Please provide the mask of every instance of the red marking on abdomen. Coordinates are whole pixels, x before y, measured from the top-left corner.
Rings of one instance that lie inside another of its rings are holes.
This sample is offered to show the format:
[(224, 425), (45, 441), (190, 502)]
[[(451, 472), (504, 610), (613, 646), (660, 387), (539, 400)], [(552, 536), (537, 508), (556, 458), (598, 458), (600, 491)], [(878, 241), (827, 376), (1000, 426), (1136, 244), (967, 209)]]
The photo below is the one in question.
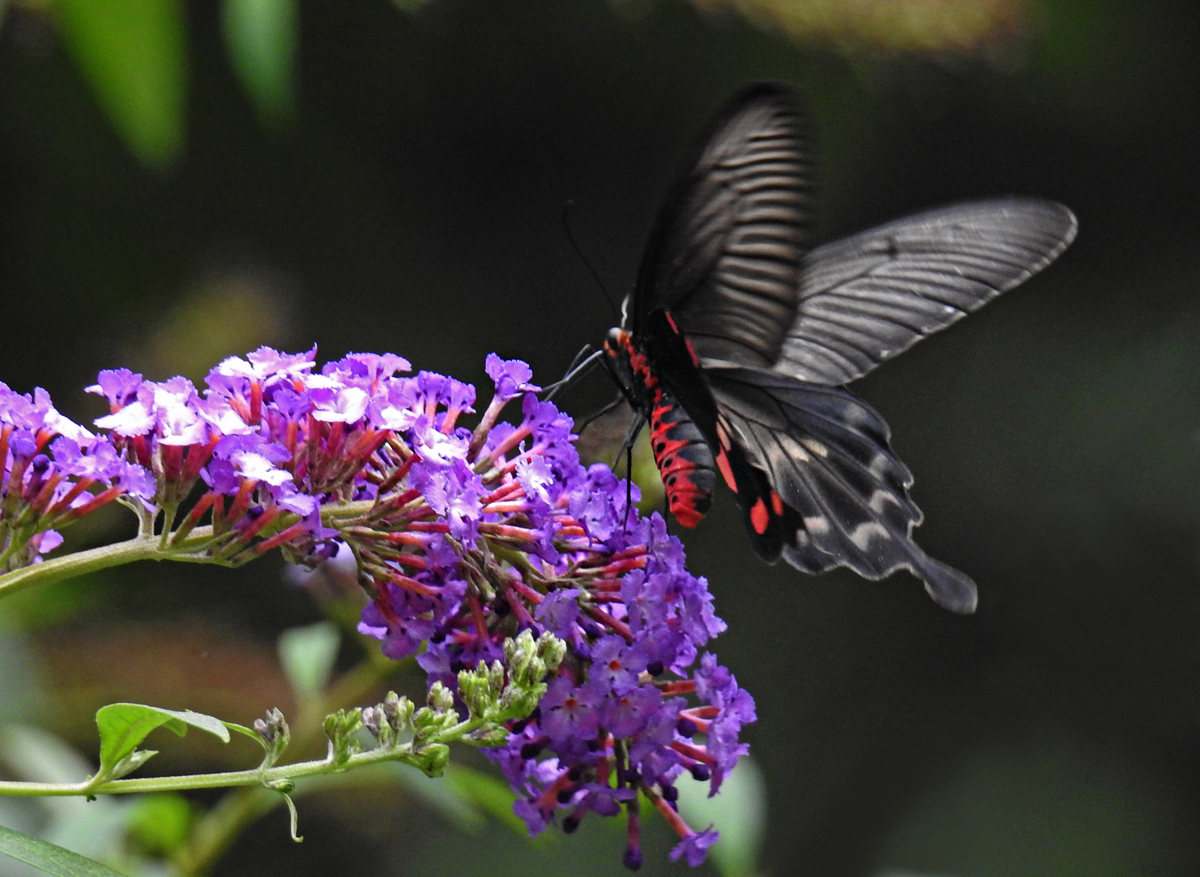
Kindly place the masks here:
[(669, 509), (682, 526), (691, 528), (696, 526), (710, 508), (714, 477), (711, 451), (695, 426), (673, 399), (669, 398), (661, 388), (656, 388), (654, 404), (651, 410), (651, 445), (667, 496)]
[[(632, 386), (628, 388), (634, 406), (649, 408), (652, 451), (664, 485), (670, 511), (681, 525), (691, 528), (696, 526), (710, 508), (712, 491), (715, 486), (715, 466), (711, 449), (694, 422), (660, 381), (647, 356), (640, 351), (627, 330), (614, 330), (604, 344), (606, 353), (618, 362), (617, 373), (626, 375)], [(669, 313), (664, 312), (671, 329), (678, 334), (678, 329)]]

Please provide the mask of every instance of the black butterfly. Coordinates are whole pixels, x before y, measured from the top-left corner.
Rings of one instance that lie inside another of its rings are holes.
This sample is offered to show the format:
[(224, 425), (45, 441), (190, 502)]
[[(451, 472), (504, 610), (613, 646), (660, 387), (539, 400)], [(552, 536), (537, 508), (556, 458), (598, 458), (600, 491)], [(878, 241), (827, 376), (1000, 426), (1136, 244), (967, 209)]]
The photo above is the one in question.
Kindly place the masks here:
[(913, 477), (889, 446), (889, 429), (877, 412), (840, 388), (1044, 268), (1071, 242), (1078, 226), (1070, 210), (1054, 202), (1013, 197), (945, 207), (899, 220), (809, 251), (813, 169), (799, 97), (787, 86), (759, 83), (736, 97), (699, 142), (696, 156), (668, 199), (651, 236), (621, 329), (612, 329), (605, 343), (606, 363), (643, 423), (650, 421), (652, 447), (674, 516), (685, 526), (695, 526), (709, 508), (717, 471), (736, 493), (753, 547), (768, 562), (782, 557), (798, 569), (815, 573), (843, 565), (872, 580), (904, 568), (914, 572), (937, 603), (955, 612), (974, 612), (978, 596), (970, 577), (927, 556), (910, 538), (923, 516), (908, 494)]

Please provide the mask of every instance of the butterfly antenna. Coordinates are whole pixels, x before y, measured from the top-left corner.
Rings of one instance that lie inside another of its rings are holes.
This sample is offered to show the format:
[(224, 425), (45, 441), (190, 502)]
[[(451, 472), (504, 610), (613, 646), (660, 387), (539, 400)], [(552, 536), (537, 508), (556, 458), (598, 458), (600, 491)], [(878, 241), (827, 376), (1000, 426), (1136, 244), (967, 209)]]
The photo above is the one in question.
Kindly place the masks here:
[(592, 350), (591, 345), (585, 345), (576, 355), (563, 378), (556, 382), (542, 389), (543, 398), (548, 401), (552, 399), (560, 391), (568, 386), (597, 363), (605, 353), (602, 349)]
[(621, 313), (603, 282), (591, 263), (583, 252), (576, 239), (570, 225), (569, 218), (570, 210), (574, 205), (574, 201), (568, 200), (564, 204), (561, 216), (562, 227), (572, 248), (578, 256), (608, 303), (618, 321), (621, 319)]

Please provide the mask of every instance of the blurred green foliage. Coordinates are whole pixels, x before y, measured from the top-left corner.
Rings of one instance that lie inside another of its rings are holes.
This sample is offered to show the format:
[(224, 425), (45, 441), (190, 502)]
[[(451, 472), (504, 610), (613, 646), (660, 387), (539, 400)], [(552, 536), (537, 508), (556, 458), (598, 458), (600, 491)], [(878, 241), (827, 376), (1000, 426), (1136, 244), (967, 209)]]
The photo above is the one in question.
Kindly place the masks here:
[(989, 54), (1003, 48), (1005, 43), (1025, 36), (1030, 28), (1032, 8), (1025, 0), (978, 0), (973, 3), (953, 0), (799, 0), (694, 0), (699, 8), (715, 10), (725, 7), (735, 9), (752, 19), (780, 29), (795, 39), (810, 41), (832, 41), (851, 49), (861, 48), (886, 51)]
[(71, 53), (115, 127), (138, 158), (153, 168), (173, 164), (184, 144), (187, 65), (182, 4), (177, 0), (50, 0), (55, 20)]
[(277, 128), (290, 121), (294, 111), (294, 69), (297, 34), (297, 12), (295, 0), (224, 0), (222, 11), (225, 38), (233, 66), (250, 96), (263, 124), (269, 128)]
[[(149, 168), (163, 170), (175, 164), (186, 144), (186, 111), (188, 74), (186, 6), (179, 0), (41, 0), (56, 24), (74, 60), (116, 130), (133, 153)], [(294, 111), (294, 69), (297, 34), (297, 12), (294, 0), (224, 0), (221, 11), (225, 40), (231, 63), (265, 126), (276, 129), (288, 122)]]

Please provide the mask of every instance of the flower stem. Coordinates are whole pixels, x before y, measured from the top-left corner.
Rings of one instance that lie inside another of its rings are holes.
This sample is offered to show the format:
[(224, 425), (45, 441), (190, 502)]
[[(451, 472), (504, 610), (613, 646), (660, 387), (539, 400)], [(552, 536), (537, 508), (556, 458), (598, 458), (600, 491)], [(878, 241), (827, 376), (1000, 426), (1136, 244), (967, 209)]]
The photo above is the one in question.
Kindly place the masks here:
[[(0, 796), (13, 797), (43, 796), (47, 797), (92, 796), (103, 794), (125, 794), (248, 786), (263, 787), (303, 778), (341, 772), (364, 765), (395, 760), (403, 761), (413, 754), (409, 745), (352, 753), (347, 760), (335, 765), (327, 758), (294, 763), (263, 769), (258, 767), (247, 770), (136, 779), (117, 779), (94, 785), (87, 783), (47, 783), (0, 781)], [(451, 731), (461, 736), (464, 728), (456, 725)], [(451, 732), (440, 736), (451, 737)]]
[(65, 555), (0, 575), (0, 598), (35, 585), (47, 584), (140, 560), (171, 560), (195, 562), (200, 559), (194, 552), (211, 538), (211, 528), (195, 528), (191, 537), (178, 544), (164, 547), (157, 536), (139, 536), (127, 541)]

